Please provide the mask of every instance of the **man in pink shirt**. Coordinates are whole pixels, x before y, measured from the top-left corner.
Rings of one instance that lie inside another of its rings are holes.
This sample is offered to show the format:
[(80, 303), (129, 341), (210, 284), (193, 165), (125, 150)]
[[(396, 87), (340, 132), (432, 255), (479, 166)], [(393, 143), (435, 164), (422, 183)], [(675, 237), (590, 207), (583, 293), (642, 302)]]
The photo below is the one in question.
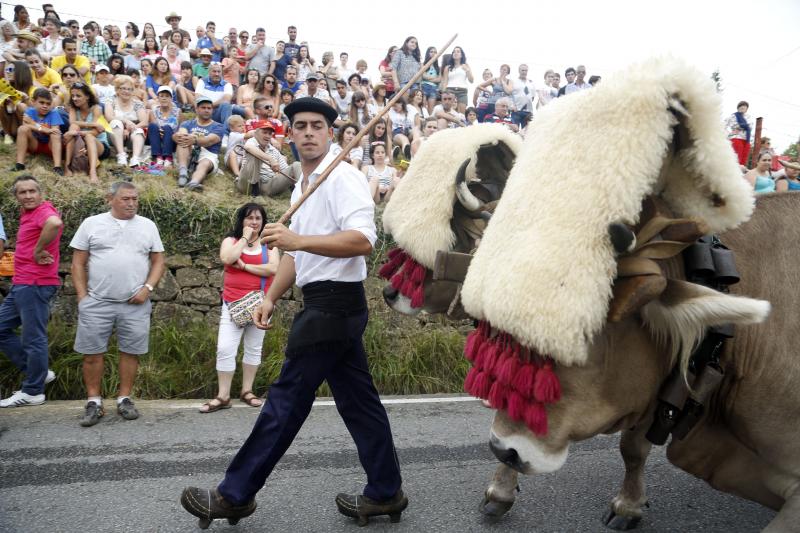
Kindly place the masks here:
[[(44, 385), (56, 378), (48, 368), (48, 345), (47, 326), (49, 318), (49, 305), (60, 284), (58, 273), (60, 240), (63, 224), (60, 215), (50, 202), (45, 201), (39, 182), (32, 175), (22, 175), (15, 179), (12, 190), (21, 209), (14, 260), (14, 274), (11, 290), (0, 306), (0, 349), (25, 376), (22, 389), (0, 402), (0, 407), (16, 407), (41, 404), (45, 402)], [(22, 328), (21, 338), (14, 332), (21, 324)]]

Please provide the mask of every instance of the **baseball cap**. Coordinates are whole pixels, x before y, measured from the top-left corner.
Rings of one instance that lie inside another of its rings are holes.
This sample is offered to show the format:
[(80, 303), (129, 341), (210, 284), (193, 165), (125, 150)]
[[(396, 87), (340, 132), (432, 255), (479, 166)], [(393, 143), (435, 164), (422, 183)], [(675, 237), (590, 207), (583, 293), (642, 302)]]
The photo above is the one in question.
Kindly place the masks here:
[(195, 100), (195, 104), (196, 106), (201, 104), (202, 103), (209, 103), (213, 104), (213, 102), (211, 98), (207, 96), (201, 95), (197, 96)]
[(159, 94), (163, 92), (167, 92), (171, 95), (173, 95), (174, 94), (172, 88), (168, 86), (160, 86), (157, 91), (157, 94)]
[(110, 70), (108, 66), (102, 63), (95, 66), (95, 73), (102, 71), (110, 72)]

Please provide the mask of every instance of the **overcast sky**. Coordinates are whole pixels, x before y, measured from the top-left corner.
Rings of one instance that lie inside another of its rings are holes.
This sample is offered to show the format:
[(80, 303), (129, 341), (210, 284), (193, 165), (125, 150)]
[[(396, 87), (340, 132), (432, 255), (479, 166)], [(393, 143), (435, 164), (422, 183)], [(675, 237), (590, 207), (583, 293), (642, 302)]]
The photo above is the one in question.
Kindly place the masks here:
[[(92, 19), (102, 24), (134, 21), (140, 26), (151, 20), (159, 31), (167, 28), (163, 17), (173, 9), (184, 17), (180, 25), (194, 36), (194, 27), (214, 19), (220, 39), (231, 26), (252, 32), (258, 25), (266, 28), (269, 42), (286, 38), (286, 27), (291, 24), (298, 26), (298, 41), (308, 41), (312, 57), (319, 60), (325, 50), (349, 52), (351, 69), (359, 57), (366, 60), (373, 75), (377, 74), (377, 65), (391, 44), (400, 44), (409, 35), (417, 36), (423, 51), (429, 46), (441, 47), (455, 32), (459, 34), (456, 44), (462, 46), (476, 75), (488, 66), (496, 73), (501, 63), (510, 63), (515, 76), (518, 64), (524, 62), (530, 66), (529, 76), (538, 83), (548, 67), (563, 73), (566, 67), (585, 63), (589, 74), (607, 76), (639, 59), (667, 52), (685, 58), (707, 73), (719, 68), (723, 80), (725, 113), (732, 113), (738, 100), (749, 100), (751, 115), (764, 117), (764, 134), (773, 138), (773, 146), (782, 151), (800, 135), (800, 0), (675, 0), (668, 2), (624, 0), (587, 0), (510, 2), (406, 0), (382, 3), (360, 0), (305, 0), (245, 2), (133, 0), (104, 2), (68, 0), (53, 1), (63, 20), (76, 17), (82, 23)], [(26, 4), (33, 19), (42, 16), (37, 4)], [(3, 17), (12, 18), (12, 6), (3, 4)]]

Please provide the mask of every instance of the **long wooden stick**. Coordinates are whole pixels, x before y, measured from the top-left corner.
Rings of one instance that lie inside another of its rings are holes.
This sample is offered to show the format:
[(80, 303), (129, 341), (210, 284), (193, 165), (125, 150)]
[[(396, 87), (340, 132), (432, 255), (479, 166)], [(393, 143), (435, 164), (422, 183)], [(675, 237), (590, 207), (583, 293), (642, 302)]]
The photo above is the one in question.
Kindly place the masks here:
[(392, 98), (381, 111), (376, 114), (370, 121), (336, 157), (326, 168), (320, 175), (314, 183), (310, 185), (295, 204), (291, 205), (289, 209), (279, 218), (278, 223), (285, 224), (314, 191), (325, 181), (338, 164), (344, 160), (349, 154), (350, 150), (358, 146), (363, 136), (369, 132), (372, 128), (410, 88), (415, 83), (419, 80), (428, 69), (450, 46), (459, 34), (454, 34), (443, 47), (439, 49), (438, 53), (422, 66), (419, 70)]

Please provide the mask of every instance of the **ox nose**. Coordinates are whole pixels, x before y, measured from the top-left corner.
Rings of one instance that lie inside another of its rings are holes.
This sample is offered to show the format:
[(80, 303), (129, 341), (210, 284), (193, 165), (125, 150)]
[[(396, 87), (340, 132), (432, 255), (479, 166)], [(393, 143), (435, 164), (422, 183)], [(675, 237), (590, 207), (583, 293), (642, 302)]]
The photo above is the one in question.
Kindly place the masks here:
[(491, 438), (489, 444), (490, 449), (497, 459), (504, 464), (515, 470), (520, 471), (522, 470), (522, 465), (517, 451), (513, 448), (506, 449), (499, 447), (495, 441), (495, 438)]
[(390, 306), (396, 301), (398, 296), (398, 292), (391, 284), (387, 284), (383, 289), (383, 296), (386, 304)]

